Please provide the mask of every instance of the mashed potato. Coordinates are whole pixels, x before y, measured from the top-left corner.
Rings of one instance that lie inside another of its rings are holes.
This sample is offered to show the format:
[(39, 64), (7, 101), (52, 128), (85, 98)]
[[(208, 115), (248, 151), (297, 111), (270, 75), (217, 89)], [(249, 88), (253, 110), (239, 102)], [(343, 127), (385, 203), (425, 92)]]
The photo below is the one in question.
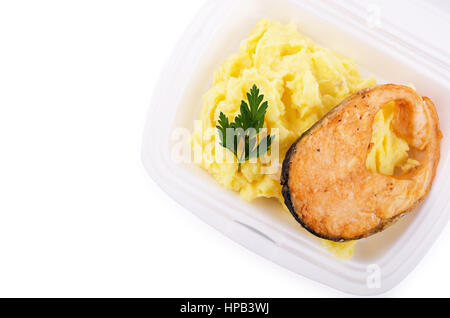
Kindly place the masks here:
[[(203, 97), (203, 104), (199, 118), (202, 124), (195, 127), (192, 137), (193, 150), (201, 153), (202, 160), (199, 164), (211, 174), (225, 188), (239, 192), (243, 200), (250, 201), (258, 197), (275, 198), (283, 203), (279, 174), (270, 175), (261, 173), (262, 169), (266, 164), (260, 162), (243, 164), (241, 174), (237, 169), (237, 163), (221, 163), (205, 158), (213, 158), (219, 144), (217, 135), (204, 133), (205, 129), (216, 127), (220, 111), (232, 120), (240, 111), (241, 100), (246, 100), (246, 94), (255, 83), (258, 87), (269, 105), (265, 120), (265, 126), (269, 131), (273, 128), (278, 128), (279, 156), (281, 163), (288, 149), (299, 137), (306, 130), (347, 97), (362, 89), (376, 84), (375, 79), (363, 79), (353, 61), (325, 48), (318, 46), (310, 39), (299, 34), (295, 25), (285, 25), (269, 20), (264, 19), (259, 21), (247, 39), (241, 43), (239, 52), (228, 57), (216, 71), (212, 87)], [(389, 112), (377, 117), (377, 128), (374, 138), (375, 144), (367, 164), (370, 169), (389, 174), (392, 167), (404, 162), (407, 146), (404, 141), (396, 137), (389, 128), (392, 119)], [(323, 241), (325, 245), (341, 257), (352, 257), (354, 242), (344, 243), (334, 243)], [(389, 154), (393, 148), (398, 148), (395, 154)], [(390, 142), (383, 143), (386, 137)]]
[(395, 109), (398, 105), (394, 101), (385, 105), (382, 110), (378, 112), (374, 120), (372, 138), (371, 142), (373, 145), (368, 155), (366, 162), (366, 166), (368, 170), (388, 175), (394, 175), (395, 171), (395, 168), (401, 168), (405, 172), (418, 165), (419, 165), (419, 162), (408, 157), (409, 146), (407, 142), (396, 135), (391, 128), (391, 124), (394, 118)]

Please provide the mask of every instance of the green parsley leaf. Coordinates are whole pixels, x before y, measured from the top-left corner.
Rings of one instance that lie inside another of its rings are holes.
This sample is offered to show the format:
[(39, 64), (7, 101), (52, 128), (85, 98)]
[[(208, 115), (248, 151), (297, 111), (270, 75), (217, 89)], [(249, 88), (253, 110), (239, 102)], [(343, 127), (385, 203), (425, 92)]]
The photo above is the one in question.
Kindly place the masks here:
[(252, 158), (257, 158), (268, 152), (275, 136), (273, 135), (264, 136), (258, 145), (257, 142), (258, 136), (264, 125), (264, 120), (268, 106), (268, 101), (263, 102), (265, 96), (259, 94), (259, 88), (254, 84), (250, 91), (247, 95), (248, 103), (242, 100), (240, 108), (240, 112), (231, 123), (225, 114), (221, 112), (219, 116), (217, 128), (219, 132), (220, 140), (220, 145), (229, 150), (234, 154), (238, 161), (238, 172), (240, 172), (242, 163)]

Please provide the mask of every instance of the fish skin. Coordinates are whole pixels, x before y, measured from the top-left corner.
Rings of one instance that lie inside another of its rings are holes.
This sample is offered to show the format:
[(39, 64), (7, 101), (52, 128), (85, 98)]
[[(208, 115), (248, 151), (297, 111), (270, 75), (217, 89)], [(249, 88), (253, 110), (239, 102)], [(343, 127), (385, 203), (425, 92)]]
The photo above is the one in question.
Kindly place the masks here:
[[(333, 241), (344, 241), (361, 239), (382, 231), (408, 212), (414, 209), (428, 194), (435, 175), (440, 155), (440, 142), (442, 135), (439, 129), (439, 119), (433, 103), (428, 97), (421, 97), (411, 88), (400, 85), (388, 84), (364, 89), (349, 97), (333, 109), (299, 138), (289, 150), (283, 163), (281, 178), (282, 191), (286, 206), (294, 217), (303, 227), (316, 236)], [(371, 145), (372, 125), (376, 114), (388, 101), (396, 100), (400, 106), (392, 124), (395, 132), (408, 143), (421, 158), (421, 164), (407, 173), (396, 176), (388, 176), (371, 172), (366, 169), (365, 162)]]

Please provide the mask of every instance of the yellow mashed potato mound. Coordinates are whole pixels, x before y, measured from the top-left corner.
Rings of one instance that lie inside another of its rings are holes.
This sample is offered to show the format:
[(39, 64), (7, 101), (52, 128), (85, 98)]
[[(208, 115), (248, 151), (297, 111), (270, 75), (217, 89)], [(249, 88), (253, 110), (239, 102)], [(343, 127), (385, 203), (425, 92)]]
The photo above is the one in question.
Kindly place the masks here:
[[(264, 166), (270, 166), (270, 163), (243, 163), (240, 174), (237, 163), (224, 163), (213, 160), (217, 147), (220, 147), (218, 135), (203, 133), (209, 128), (215, 129), (221, 111), (231, 120), (240, 113), (241, 100), (247, 100), (246, 94), (255, 83), (269, 105), (266, 115), (264, 127), (270, 132), (273, 127), (278, 129), (279, 156), (281, 163), (289, 148), (299, 137), (306, 130), (347, 97), (362, 89), (377, 84), (373, 78), (363, 79), (353, 61), (330, 50), (317, 45), (310, 39), (300, 34), (294, 24), (284, 25), (274, 21), (262, 19), (251, 32), (248, 38), (241, 43), (239, 52), (228, 57), (216, 71), (211, 89), (203, 96), (202, 107), (199, 117), (201, 125), (196, 125), (192, 137), (192, 147), (203, 158), (198, 165), (207, 170), (225, 188), (239, 192), (242, 199), (249, 201), (261, 197), (278, 199), (284, 205), (278, 173), (271, 175), (261, 173)], [(368, 168), (388, 175), (393, 167), (404, 163), (405, 152), (407, 158), (407, 144), (393, 134), (389, 127), (392, 119), (388, 113), (377, 116), (376, 132), (374, 136), (374, 146), (367, 162)], [(352, 255), (355, 242), (338, 243), (322, 240), (324, 245), (338, 256), (349, 259)], [(392, 149), (398, 147), (396, 154), (392, 154)], [(387, 138), (389, 143), (382, 142)]]
[(404, 173), (414, 167), (419, 165), (419, 162), (408, 157), (409, 146), (407, 142), (396, 135), (391, 128), (391, 124), (394, 118), (395, 110), (397, 106), (394, 100), (384, 106), (383, 109), (376, 114), (373, 126), (372, 138), (371, 142), (373, 145), (366, 159), (366, 166), (369, 171), (381, 173), (387, 175), (394, 175), (396, 168), (401, 168)]

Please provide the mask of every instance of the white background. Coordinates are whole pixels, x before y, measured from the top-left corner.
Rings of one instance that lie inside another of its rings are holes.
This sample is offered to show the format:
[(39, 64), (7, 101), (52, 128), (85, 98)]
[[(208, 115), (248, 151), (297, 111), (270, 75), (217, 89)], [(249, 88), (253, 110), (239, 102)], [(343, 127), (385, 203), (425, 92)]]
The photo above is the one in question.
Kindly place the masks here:
[[(201, 0), (131, 1), (18, 1), (0, 1), (0, 296), (65, 296), (230, 297), (289, 297), (342, 296), (346, 295), (292, 273), (248, 251), (206, 225), (163, 193), (146, 174), (140, 161), (140, 147), (145, 117), (154, 86), (164, 63), (184, 29), (205, 1)], [(450, 255), (449, 250), (450, 230), (449, 225), (420, 264), (400, 285), (384, 296), (450, 296)]]

